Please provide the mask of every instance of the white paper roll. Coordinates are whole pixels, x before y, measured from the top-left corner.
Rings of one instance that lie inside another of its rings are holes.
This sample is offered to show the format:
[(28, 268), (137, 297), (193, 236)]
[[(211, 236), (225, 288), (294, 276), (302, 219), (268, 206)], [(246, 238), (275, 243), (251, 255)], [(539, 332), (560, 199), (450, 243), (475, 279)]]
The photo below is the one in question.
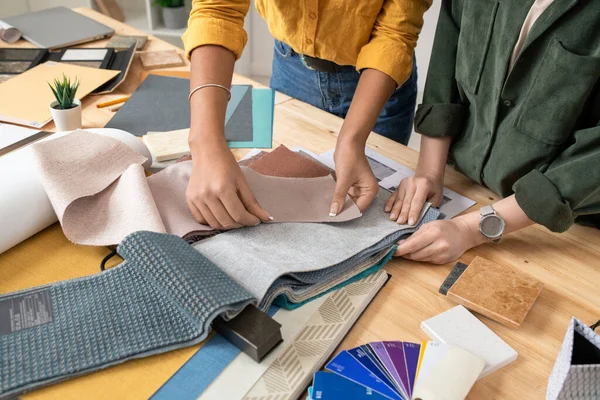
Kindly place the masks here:
[[(0, 254), (27, 239), (57, 221), (56, 215), (39, 179), (33, 159), (30, 145), (10, 153), (0, 158)], [(143, 167), (148, 167), (152, 161), (150, 152), (140, 139), (122, 130), (101, 128), (103, 129), (86, 129), (90, 132), (115, 138), (123, 142), (135, 151), (148, 158)], [(72, 132), (63, 132), (55, 134), (42, 140), (52, 140), (69, 134)]]

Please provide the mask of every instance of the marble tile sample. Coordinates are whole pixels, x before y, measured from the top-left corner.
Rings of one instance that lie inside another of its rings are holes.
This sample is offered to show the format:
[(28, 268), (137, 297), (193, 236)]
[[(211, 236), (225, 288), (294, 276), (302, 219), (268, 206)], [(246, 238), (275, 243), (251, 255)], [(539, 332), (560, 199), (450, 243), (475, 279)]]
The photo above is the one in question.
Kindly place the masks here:
[(480, 379), (516, 360), (518, 356), (517, 352), (462, 305), (458, 305), (421, 323), (421, 329), (432, 339), (447, 344), (457, 346), (478, 356), (485, 360), (485, 366), (478, 379)]
[(518, 329), (541, 292), (543, 284), (534, 278), (513, 268), (495, 263), (480, 257), (476, 257), (448, 291), (447, 297), (452, 300), (472, 310), (488, 317), (509, 327)]

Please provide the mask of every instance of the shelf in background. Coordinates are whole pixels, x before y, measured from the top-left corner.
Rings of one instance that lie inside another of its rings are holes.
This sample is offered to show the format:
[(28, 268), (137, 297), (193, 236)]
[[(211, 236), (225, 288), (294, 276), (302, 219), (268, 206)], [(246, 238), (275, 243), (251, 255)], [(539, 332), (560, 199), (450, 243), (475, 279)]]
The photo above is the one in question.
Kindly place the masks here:
[(186, 29), (187, 28), (177, 29), (168, 29), (161, 25), (159, 25), (154, 27), (150, 32), (154, 35), (160, 36), (164, 36), (181, 37), (182, 36)]

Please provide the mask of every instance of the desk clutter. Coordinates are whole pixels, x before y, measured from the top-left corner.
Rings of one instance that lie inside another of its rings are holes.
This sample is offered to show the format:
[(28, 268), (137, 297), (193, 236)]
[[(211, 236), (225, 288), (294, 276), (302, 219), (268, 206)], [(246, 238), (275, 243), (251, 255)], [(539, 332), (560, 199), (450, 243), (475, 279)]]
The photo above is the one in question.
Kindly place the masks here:
[[(196, 344), (205, 339), (215, 318), (233, 319), (249, 304), (265, 312), (273, 304), (291, 310), (378, 272), (392, 256), (397, 241), (415, 231), (422, 224), (436, 219), (440, 212), (426, 205), (417, 226), (399, 225), (389, 219), (383, 211), (386, 194), (380, 192), (373, 207), (362, 215), (349, 197), (344, 211), (334, 218), (328, 216), (328, 197), (336, 185), (331, 175), (306, 178), (306, 170), (297, 170), (294, 177), (267, 176), (252, 170), (252, 159), (242, 168), (257, 198), (275, 217), (272, 223), (225, 232), (215, 232), (195, 222), (185, 204), (185, 192), (191, 161), (178, 163), (147, 179), (142, 171), (146, 158), (131, 147), (113, 138), (83, 131), (77, 131), (31, 145), (31, 154), (42, 187), (68, 238), (77, 243), (92, 245), (117, 244), (123, 263), (100, 274), (1, 296), (0, 305), (27, 304), (33, 298), (45, 305), (29, 311), (41, 313), (34, 324), (10, 324), (1, 340), (6, 355), (0, 362), (1, 392), (5, 397), (129, 360)], [(263, 173), (267, 172), (270, 158), (272, 169), (277, 171), (278, 157), (295, 158), (297, 166), (313, 163), (312, 171), (320, 169), (314, 161), (282, 148), (271, 157), (268, 153), (257, 157)], [(78, 332), (92, 332), (81, 346), (69, 347), (70, 338)], [(58, 364), (50, 361), (50, 354), (61, 354), (63, 348), (70, 348)], [(87, 348), (112, 350), (96, 354), (87, 353)], [(118, 339), (106, 333), (122, 331)], [(15, 367), (9, 360), (26, 360)], [(50, 343), (41, 339), (52, 337)], [(334, 243), (324, 248), (322, 243)]]

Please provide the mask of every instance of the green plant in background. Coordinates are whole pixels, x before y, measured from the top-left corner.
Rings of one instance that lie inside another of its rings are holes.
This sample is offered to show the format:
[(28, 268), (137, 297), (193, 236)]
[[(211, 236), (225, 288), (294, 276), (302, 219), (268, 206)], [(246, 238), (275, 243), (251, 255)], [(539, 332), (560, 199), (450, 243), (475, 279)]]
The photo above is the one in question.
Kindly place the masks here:
[(159, 7), (168, 8), (172, 8), (183, 7), (184, 5), (184, 0), (154, 0), (154, 4), (161, 6)]
[(77, 91), (80, 84), (80, 81), (77, 79), (73, 82), (70, 81), (72, 80), (63, 74), (62, 80), (54, 78), (54, 86), (48, 82), (48, 84), (52, 91), (55, 97), (58, 104), (55, 108), (64, 110), (69, 109), (75, 107), (73, 103)]

